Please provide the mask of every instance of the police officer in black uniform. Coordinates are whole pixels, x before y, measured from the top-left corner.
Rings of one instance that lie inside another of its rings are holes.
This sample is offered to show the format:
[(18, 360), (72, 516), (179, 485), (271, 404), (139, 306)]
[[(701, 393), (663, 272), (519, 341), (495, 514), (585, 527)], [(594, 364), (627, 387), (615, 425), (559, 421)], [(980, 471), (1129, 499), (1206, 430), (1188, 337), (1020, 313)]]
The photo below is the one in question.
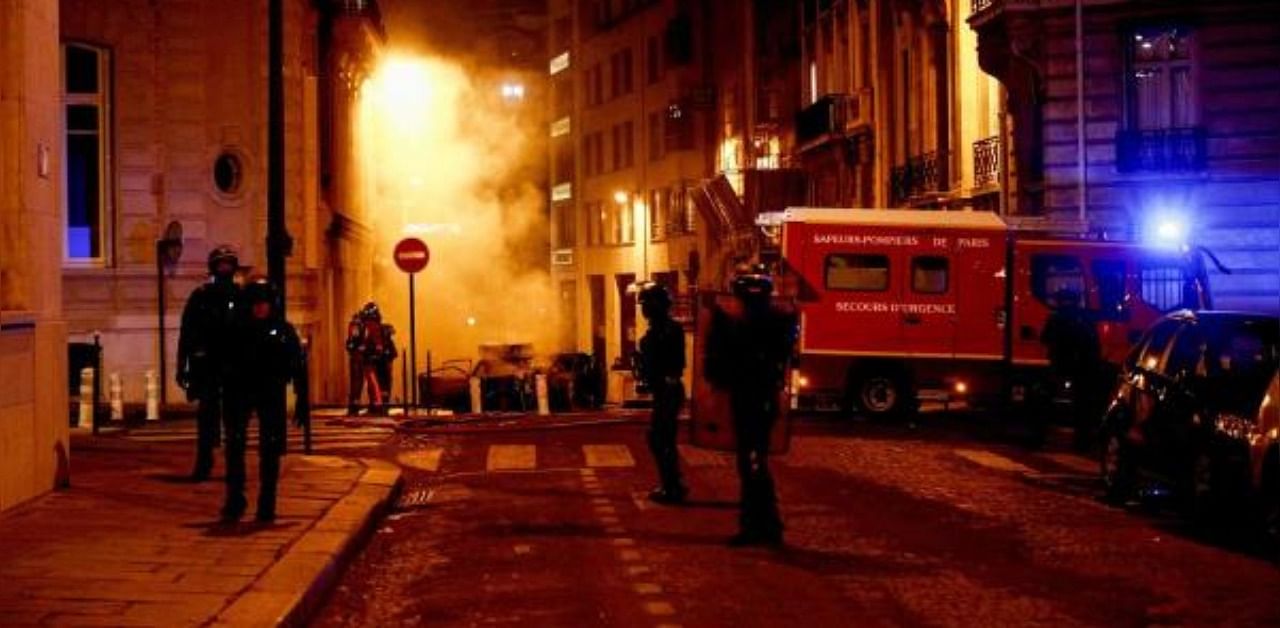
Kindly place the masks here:
[(222, 245), (212, 250), (208, 257), (209, 280), (195, 289), (189, 297), (182, 315), (177, 357), (177, 382), (186, 392), (188, 400), (197, 402), (197, 453), (191, 479), (198, 482), (208, 479), (213, 465), (213, 450), (219, 445), (221, 425), (228, 407), (230, 377), (234, 367), (230, 350), (237, 320), (241, 313), (240, 290), (233, 279), (239, 266), (236, 254), (229, 246)]
[(242, 321), (237, 346), (239, 392), (234, 420), (227, 425), (227, 491), (221, 517), (226, 521), (236, 521), (243, 515), (247, 504), (244, 494), (246, 433), (250, 414), (256, 414), (259, 424), (259, 487), (256, 518), (259, 522), (269, 522), (275, 519), (276, 494), (281, 458), (285, 453), (287, 438), (287, 419), (286, 386), (292, 382), (296, 396), (295, 424), (302, 428), (310, 419), (306, 355), (295, 329), (282, 316), (278, 290), (265, 278), (256, 278), (246, 285), (244, 299), (248, 312)]
[[(1099, 420), (1102, 409), (1105, 383), (1104, 364), (1101, 355), (1100, 339), (1093, 320), (1082, 306), (1080, 293), (1076, 290), (1064, 289), (1056, 292), (1053, 297), (1055, 307), (1046, 322), (1041, 334), (1041, 341), (1046, 349), (1054, 382), (1058, 387), (1068, 390), (1074, 431), (1073, 447), (1081, 452), (1087, 450), (1092, 442), (1092, 426)], [(1044, 433), (1036, 435), (1036, 445), (1044, 441)]]
[(721, 310), (715, 313), (709, 332), (706, 351), (706, 376), (711, 384), (729, 392), (736, 440), (737, 469), (741, 485), (739, 533), (730, 540), (731, 545), (776, 545), (782, 542), (783, 525), (779, 514), (773, 480), (768, 465), (770, 437), (780, 412), (779, 403), (796, 336), (796, 321), (794, 316), (775, 307), (771, 301), (773, 286), (772, 279), (757, 268), (737, 276), (732, 283), (732, 291), (742, 304), (742, 317), (734, 317)]
[(672, 300), (666, 288), (660, 284), (650, 283), (640, 289), (639, 297), (642, 313), (649, 323), (648, 329), (641, 340), (638, 361), (640, 380), (653, 394), (653, 405), (648, 440), (659, 473), (660, 483), (650, 494), (650, 500), (660, 503), (682, 503), (688, 492), (681, 479), (677, 446), (678, 414), (685, 397), (682, 375), (685, 367), (685, 344), (683, 327), (670, 316)]

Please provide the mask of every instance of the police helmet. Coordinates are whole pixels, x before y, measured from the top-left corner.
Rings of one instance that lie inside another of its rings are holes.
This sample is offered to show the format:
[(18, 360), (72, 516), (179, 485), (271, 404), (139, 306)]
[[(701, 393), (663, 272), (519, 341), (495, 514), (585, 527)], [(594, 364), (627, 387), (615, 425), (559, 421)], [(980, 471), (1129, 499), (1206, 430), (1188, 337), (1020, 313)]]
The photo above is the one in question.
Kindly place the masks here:
[(375, 302), (371, 301), (364, 305), (360, 312), (360, 318), (375, 321), (381, 321), (381, 313), (378, 306)]
[(751, 272), (742, 273), (736, 276), (732, 282), (732, 292), (741, 299), (766, 299), (773, 294), (773, 281), (771, 277), (755, 268)]
[(228, 245), (219, 245), (210, 251), (208, 258), (208, 269), (210, 274), (217, 274), (219, 266), (225, 263), (229, 263), (233, 269), (238, 268), (239, 264), (238, 257), (234, 249)]
[(664, 285), (654, 282), (647, 282), (641, 285), (638, 296), (639, 302), (643, 305), (649, 305), (661, 307), (670, 307), (672, 303), (672, 299), (669, 291)]
[(280, 293), (276, 286), (266, 276), (256, 276), (247, 283), (244, 289), (244, 296), (247, 302), (251, 305), (259, 303), (267, 303), (271, 304), (273, 308), (273, 312), (279, 312)]

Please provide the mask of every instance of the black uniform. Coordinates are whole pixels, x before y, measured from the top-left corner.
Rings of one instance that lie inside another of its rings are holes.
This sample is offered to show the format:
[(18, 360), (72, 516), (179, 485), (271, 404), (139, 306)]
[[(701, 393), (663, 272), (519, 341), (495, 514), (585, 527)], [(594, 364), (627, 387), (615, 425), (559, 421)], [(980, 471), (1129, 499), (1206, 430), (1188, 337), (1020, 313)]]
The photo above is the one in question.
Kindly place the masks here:
[(382, 406), (380, 411), (385, 414), (390, 401), (393, 384), (393, 367), (398, 354), (394, 337), (395, 331), (393, 326), (382, 322), (380, 330), (383, 337), (382, 346), (382, 352), (375, 365), (376, 375), (380, 389)]
[[(239, 393), (237, 409), (227, 427), (227, 493), (222, 515), (226, 519), (238, 519), (245, 509), (245, 451), (250, 414), (256, 414), (259, 424), (259, 473), (260, 483), (256, 516), (261, 521), (274, 520), (277, 484), (280, 470), (280, 458), (285, 454), (287, 439), (286, 387), (292, 381), (296, 395), (295, 422), (301, 426), (309, 419), (307, 360), (295, 328), (277, 314), (279, 309), (274, 302), (274, 291), (255, 283), (246, 289), (246, 301), (249, 312), (243, 319), (237, 344)], [(264, 317), (255, 316), (253, 307), (265, 301), (272, 302), (270, 314)]]
[(237, 320), (241, 314), (240, 290), (229, 275), (215, 276), (192, 292), (183, 311), (177, 354), (177, 382), (186, 391), (188, 399), (197, 402), (197, 454), (192, 476), (197, 482), (208, 478), (213, 464), (213, 451), (220, 442), (220, 427), (228, 410), (227, 401), (235, 393), (230, 388), (234, 364), (231, 349)]
[(642, 381), (653, 394), (653, 404), (648, 440), (660, 477), (660, 485), (650, 496), (656, 501), (680, 502), (688, 492), (681, 480), (677, 445), (678, 415), (685, 396), (682, 376), (685, 366), (685, 343), (683, 327), (669, 316), (669, 301), (665, 307), (645, 305), (649, 328), (640, 341), (639, 374)]
[(1057, 306), (1049, 316), (1042, 331), (1041, 340), (1047, 351), (1053, 378), (1056, 384), (1069, 385), (1074, 431), (1074, 444), (1077, 449), (1087, 449), (1091, 440), (1091, 426), (1099, 417), (1105, 384), (1104, 363), (1101, 356), (1100, 340), (1095, 325), (1085, 310), (1079, 306), (1078, 296), (1059, 294)]
[(776, 308), (769, 301), (770, 285), (767, 278), (748, 277), (769, 286), (761, 293), (747, 294), (735, 287), (744, 304), (743, 315), (737, 318), (719, 310), (712, 321), (706, 348), (706, 375), (711, 384), (729, 391), (736, 439), (737, 469), (741, 483), (740, 532), (733, 540), (734, 544), (781, 543), (783, 528), (768, 462), (770, 438), (780, 412), (779, 401), (796, 336), (796, 321), (793, 315)]

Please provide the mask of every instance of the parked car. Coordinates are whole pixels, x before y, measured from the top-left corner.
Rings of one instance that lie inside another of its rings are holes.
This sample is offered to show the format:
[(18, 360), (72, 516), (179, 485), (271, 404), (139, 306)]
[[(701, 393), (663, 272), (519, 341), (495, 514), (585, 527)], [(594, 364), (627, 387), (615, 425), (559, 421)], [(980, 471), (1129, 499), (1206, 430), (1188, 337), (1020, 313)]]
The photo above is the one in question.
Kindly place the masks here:
[(1267, 315), (1206, 311), (1180, 311), (1161, 318), (1146, 332), (1125, 361), (1101, 426), (1103, 444), (1100, 465), (1107, 498), (1118, 503), (1131, 497), (1141, 478), (1171, 491), (1193, 515), (1211, 514), (1228, 499), (1246, 498), (1250, 503), (1264, 506), (1280, 534), (1280, 421), (1275, 406), (1280, 399), (1276, 378), (1280, 355), (1280, 319)]

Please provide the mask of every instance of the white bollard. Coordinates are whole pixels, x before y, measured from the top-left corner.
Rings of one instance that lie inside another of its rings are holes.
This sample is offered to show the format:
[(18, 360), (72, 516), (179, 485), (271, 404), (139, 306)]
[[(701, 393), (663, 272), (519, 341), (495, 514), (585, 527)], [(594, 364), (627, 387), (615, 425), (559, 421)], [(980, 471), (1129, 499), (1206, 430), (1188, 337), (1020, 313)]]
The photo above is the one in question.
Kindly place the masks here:
[(112, 372), (109, 377), (109, 399), (111, 416), (110, 420), (114, 422), (120, 422), (124, 420), (123, 407), (123, 389), (122, 378), (118, 372)]
[(481, 379), (478, 377), (474, 376), (469, 379), (469, 384), (471, 407), (472, 414), (479, 414), (483, 413)]
[(77, 427), (85, 429), (92, 429), (93, 425), (94, 401), (94, 384), (95, 372), (93, 368), (86, 367), (81, 370), (80, 375), (81, 377)]
[(549, 405), (548, 386), (545, 374), (539, 373), (535, 375), (535, 389), (537, 401), (537, 412), (539, 416), (546, 416), (550, 414)]
[(160, 384), (155, 370), (148, 370), (145, 374), (146, 421), (159, 421), (159, 406)]

